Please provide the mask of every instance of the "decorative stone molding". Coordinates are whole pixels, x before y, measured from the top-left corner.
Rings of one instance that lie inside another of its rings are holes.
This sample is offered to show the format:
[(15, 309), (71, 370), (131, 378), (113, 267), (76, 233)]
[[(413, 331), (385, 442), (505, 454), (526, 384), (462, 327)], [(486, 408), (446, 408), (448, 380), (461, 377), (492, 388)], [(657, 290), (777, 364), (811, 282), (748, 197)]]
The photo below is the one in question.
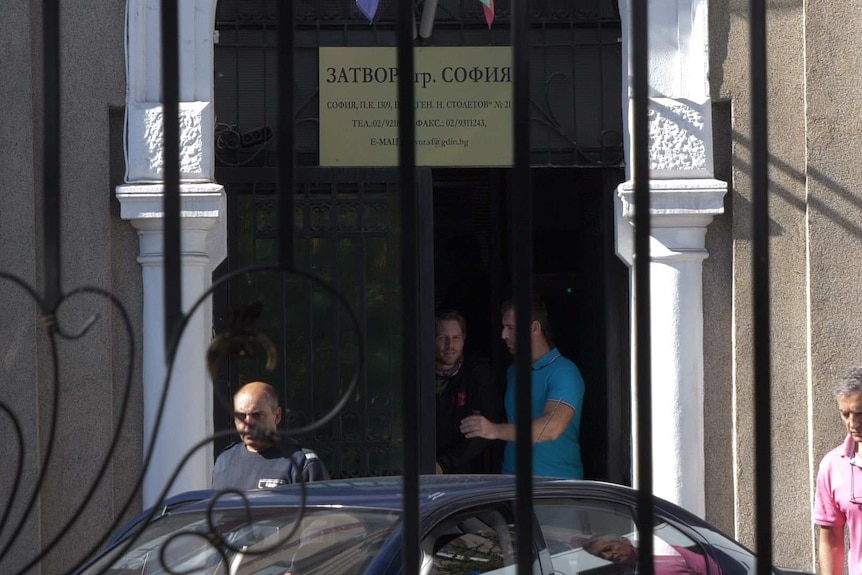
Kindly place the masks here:
[[(211, 184), (184, 184), (180, 185), (181, 251), (183, 265), (197, 259), (207, 262), (212, 269), (216, 267), (226, 258), (226, 198), (222, 185)], [(132, 225), (139, 231), (140, 247), (138, 262), (143, 265), (156, 263), (160, 265), (164, 263), (163, 232), (163, 186), (159, 184), (146, 185), (125, 185), (117, 188), (116, 195), (121, 205), (120, 214), (122, 219), (131, 221)]]
[[(711, 107), (708, 79), (708, 0), (649, 0), (649, 18), (648, 39), (649, 45), (648, 68), (649, 86), (650, 176), (654, 179), (709, 178), (714, 177)], [(632, 106), (630, 85), (631, 75), (631, 64), (628, 56), (630, 48), (631, 0), (619, 0), (622, 23), (623, 77), (624, 140), (625, 156), (630, 159), (631, 134), (630, 130)], [(627, 161), (627, 178), (630, 174)]]
[[(151, 184), (147, 185), (124, 185), (117, 188), (116, 193), (121, 209), (120, 214), (122, 219), (135, 221), (155, 219), (162, 220), (164, 216), (163, 207), (164, 186), (160, 184)], [(220, 219), (225, 213), (225, 201), (223, 185), (211, 183), (203, 184), (180, 184), (180, 215), (183, 221), (189, 218), (205, 218)]]
[[(649, 152), (650, 179), (670, 179), (711, 178), (714, 172), (712, 134), (711, 101), (708, 97), (700, 101), (669, 98), (650, 98), (648, 106)], [(625, 142), (626, 157), (630, 157), (630, 135), (628, 131), (631, 120), (633, 102), (629, 99), (627, 103), (630, 118), (625, 122), (626, 137)]]
[(700, 177), (711, 177), (714, 171), (711, 135), (711, 99), (700, 103), (684, 100), (665, 98), (652, 98), (649, 104), (649, 130), (650, 138), (649, 159), (651, 178)]
[[(703, 252), (702, 260), (706, 257), (704, 242), (706, 228), (715, 216), (723, 213), (723, 198), (727, 191), (727, 183), (712, 179), (681, 179), (677, 180), (651, 180), (650, 189), (651, 258), (664, 257), (671, 253), (686, 254)], [(634, 212), (634, 191), (632, 182), (626, 182), (618, 186), (616, 216), (616, 254), (631, 267), (633, 262)]]
[[(127, 111), (127, 143), (128, 149), (127, 182), (162, 182), (164, 174), (164, 165), (163, 108), (161, 103), (138, 103), (132, 102)], [(180, 177), (183, 182), (200, 181), (212, 181), (214, 173), (214, 117), (212, 104), (208, 102), (182, 102), (179, 107), (180, 117)]]
[[(160, 16), (161, 0), (127, 0), (127, 37), (126, 182), (156, 182), (162, 179), (162, 134), (163, 130), (162, 107), (161, 50)], [(181, 149), (181, 180), (186, 181), (212, 181), (214, 172), (213, 51), (216, 0), (184, 0), (178, 4), (180, 77), (179, 82)]]

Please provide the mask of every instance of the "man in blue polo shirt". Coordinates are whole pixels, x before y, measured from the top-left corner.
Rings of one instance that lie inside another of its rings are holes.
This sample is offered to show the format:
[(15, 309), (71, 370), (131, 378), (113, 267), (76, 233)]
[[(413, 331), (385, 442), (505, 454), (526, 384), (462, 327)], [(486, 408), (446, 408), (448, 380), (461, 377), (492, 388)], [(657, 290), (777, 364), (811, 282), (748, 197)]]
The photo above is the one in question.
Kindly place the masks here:
[[(532, 409), (533, 475), (583, 479), (583, 467), (580, 456), (579, 431), (585, 387), (583, 379), (576, 365), (562, 356), (553, 343), (549, 329), (547, 309), (540, 298), (534, 298), (531, 307), (530, 335), (532, 363)], [(462, 419), (461, 431), (468, 438), (479, 437), (506, 440), (502, 473), (515, 474), (515, 442), (516, 438), (515, 415), (516, 405), (514, 364), (508, 368), (505, 401), (508, 423), (494, 423), (479, 414)], [(502, 338), (511, 353), (515, 354), (515, 308), (511, 299), (502, 306)]]

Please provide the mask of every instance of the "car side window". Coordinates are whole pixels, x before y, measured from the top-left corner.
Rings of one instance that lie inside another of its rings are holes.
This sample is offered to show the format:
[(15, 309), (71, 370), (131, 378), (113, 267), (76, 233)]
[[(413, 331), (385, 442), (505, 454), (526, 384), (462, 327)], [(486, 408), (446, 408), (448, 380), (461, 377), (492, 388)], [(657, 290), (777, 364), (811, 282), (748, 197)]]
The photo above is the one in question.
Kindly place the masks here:
[(457, 513), (436, 525), (422, 541), (422, 575), (469, 575), (514, 573), (516, 568), (516, 531), (512, 509), (508, 504), (495, 504), (475, 508)]
[[(555, 575), (632, 575), (636, 573), (638, 558), (638, 533), (630, 507), (609, 502), (565, 499), (535, 500), (535, 511), (538, 523), (547, 544)], [(656, 573), (664, 575), (720, 575), (719, 568), (698, 544), (678, 529), (664, 521), (657, 521), (654, 527), (654, 563)]]

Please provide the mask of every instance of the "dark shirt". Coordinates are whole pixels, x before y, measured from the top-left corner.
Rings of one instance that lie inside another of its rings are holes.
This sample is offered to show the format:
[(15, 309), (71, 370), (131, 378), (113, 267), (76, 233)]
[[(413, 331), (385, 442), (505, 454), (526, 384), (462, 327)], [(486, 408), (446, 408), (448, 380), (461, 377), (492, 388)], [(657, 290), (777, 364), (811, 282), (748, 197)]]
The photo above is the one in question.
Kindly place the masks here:
[(275, 445), (261, 452), (249, 451), (243, 443), (235, 443), (228, 447), (218, 456), (213, 469), (212, 488), (217, 490), (226, 489), (234, 489), (243, 490), (259, 488), (271, 488), (279, 485), (328, 479), (328, 473), (316, 453), (309, 449), (304, 449), (294, 443)]
[(503, 419), (502, 399), (492, 382), (490, 369), (484, 362), (465, 359), (458, 373), (448, 378), (437, 377), (436, 444), (437, 463), (442, 467), (444, 473), (489, 473), (487, 454), (491, 441), (481, 438), (466, 439), (460, 430), (460, 421), (469, 415), (480, 414), (492, 421), (499, 422)]

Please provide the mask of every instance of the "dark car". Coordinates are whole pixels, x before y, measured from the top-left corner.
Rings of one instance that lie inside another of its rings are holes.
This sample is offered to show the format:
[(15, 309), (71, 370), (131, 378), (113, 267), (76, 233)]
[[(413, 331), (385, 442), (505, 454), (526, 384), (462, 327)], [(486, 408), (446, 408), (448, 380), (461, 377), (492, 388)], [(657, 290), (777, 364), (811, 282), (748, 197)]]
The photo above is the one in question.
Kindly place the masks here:
[[(146, 511), (115, 535), (106, 551), (81, 571), (88, 575), (99, 573), (149, 575), (168, 573), (223, 574), (227, 575), (402, 574), (402, 479), (395, 477), (309, 483), (304, 490), (298, 485), (246, 492), (243, 497), (234, 493), (196, 492), (175, 497), (151, 513)], [(636, 491), (623, 486), (597, 482), (535, 478), (534, 483), (535, 536), (533, 542), (534, 573), (553, 575), (629, 575), (637, 573), (632, 561), (637, 558)], [(513, 476), (423, 476), (420, 483), (421, 574), (516, 574)], [(746, 575), (755, 573), (755, 557), (750, 551), (678, 506), (656, 499), (654, 529), (655, 575), (694, 573), (701, 575)]]

